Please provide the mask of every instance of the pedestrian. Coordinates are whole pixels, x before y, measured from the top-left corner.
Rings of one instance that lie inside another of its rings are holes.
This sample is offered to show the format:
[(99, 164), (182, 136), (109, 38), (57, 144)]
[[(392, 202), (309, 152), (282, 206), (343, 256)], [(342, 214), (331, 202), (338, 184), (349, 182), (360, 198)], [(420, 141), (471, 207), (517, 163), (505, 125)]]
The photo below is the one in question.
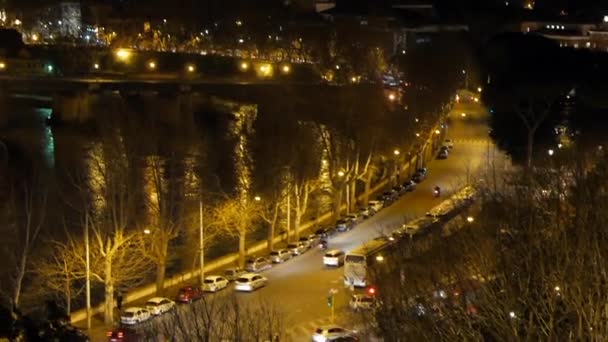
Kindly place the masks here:
[(120, 291), (118, 291), (116, 300), (117, 304), (118, 311), (120, 312), (122, 308), (122, 304), (123, 300), (122, 292)]

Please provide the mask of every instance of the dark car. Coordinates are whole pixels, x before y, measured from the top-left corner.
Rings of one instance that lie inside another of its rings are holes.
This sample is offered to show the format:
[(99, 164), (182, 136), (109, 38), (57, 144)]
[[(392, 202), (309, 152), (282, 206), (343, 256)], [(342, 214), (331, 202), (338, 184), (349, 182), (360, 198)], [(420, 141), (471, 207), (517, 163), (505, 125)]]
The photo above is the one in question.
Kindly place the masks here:
[(355, 224), (352, 220), (346, 219), (341, 219), (336, 222), (336, 228), (339, 232), (343, 232), (351, 230), (354, 226)]
[(418, 168), (414, 174), (412, 178), (413, 181), (417, 183), (419, 183), (423, 181), (427, 176), (427, 169), (425, 168)]
[(329, 227), (322, 227), (324, 228), (320, 228), (315, 231), (315, 234), (321, 238), (327, 238), (331, 236), (335, 233), (335, 228)]
[(416, 184), (414, 181), (410, 180), (405, 182), (404, 182), (402, 186), (405, 190), (405, 191), (410, 192), (416, 189)]
[(186, 303), (191, 303), (195, 300), (202, 298), (203, 294), (202, 290), (199, 286), (193, 285), (190, 286), (186, 286), (181, 288), (178, 293), (176, 300), (177, 302)]

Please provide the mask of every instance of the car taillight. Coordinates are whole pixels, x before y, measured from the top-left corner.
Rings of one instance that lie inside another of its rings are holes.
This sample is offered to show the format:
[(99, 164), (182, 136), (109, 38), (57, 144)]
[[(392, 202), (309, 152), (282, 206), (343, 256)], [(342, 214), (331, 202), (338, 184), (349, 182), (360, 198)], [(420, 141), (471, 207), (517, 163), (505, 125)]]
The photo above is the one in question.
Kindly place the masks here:
[(122, 339), (124, 335), (124, 333), (123, 332), (119, 332), (118, 334), (118, 338)]
[(112, 336), (112, 331), (108, 331), (110, 332), (107, 332), (107, 336), (110, 337)]

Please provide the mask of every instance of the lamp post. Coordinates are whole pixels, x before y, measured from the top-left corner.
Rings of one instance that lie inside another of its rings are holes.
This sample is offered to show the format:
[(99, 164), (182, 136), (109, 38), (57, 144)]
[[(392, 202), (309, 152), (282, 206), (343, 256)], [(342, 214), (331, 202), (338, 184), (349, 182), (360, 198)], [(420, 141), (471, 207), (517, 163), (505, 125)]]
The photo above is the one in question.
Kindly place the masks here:
[(199, 239), (200, 261), (200, 267), (199, 278), (201, 286), (204, 282), (204, 236), (203, 213), (203, 203), (202, 190), (199, 199)]

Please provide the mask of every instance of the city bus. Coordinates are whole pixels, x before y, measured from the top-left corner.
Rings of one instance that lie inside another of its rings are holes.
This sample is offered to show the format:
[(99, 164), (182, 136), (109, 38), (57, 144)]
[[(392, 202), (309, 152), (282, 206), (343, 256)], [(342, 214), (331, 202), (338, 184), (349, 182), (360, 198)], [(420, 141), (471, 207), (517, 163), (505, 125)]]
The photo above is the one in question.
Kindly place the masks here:
[(369, 284), (367, 282), (368, 276), (367, 272), (370, 265), (376, 262), (384, 262), (385, 254), (393, 242), (388, 238), (383, 236), (367, 242), (346, 254), (344, 265), (344, 282), (346, 286), (361, 287), (365, 287)]

